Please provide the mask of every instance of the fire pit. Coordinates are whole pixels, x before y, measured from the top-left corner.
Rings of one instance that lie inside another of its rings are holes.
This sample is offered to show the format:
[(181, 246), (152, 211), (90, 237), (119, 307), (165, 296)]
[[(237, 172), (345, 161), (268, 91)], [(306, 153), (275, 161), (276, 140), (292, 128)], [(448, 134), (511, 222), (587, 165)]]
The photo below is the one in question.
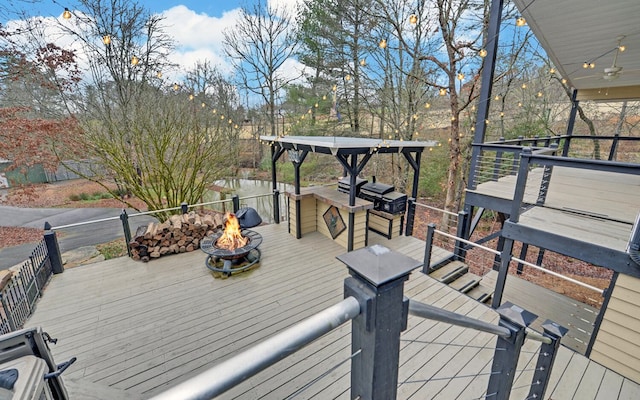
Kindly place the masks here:
[(200, 245), (201, 250), (208, 254), (205, 262), (205, 266), (212, 271), (226, 277), (238, 272), (246, 271), (258, 264), (261, 254), (258, 247), (262, 242), (262, 236), (258, 233), (254, 231), (246, 229), (241, 230), (238, 220), (234, 214), (228, 213), (226, 216), (225, 230), (203, 238)]

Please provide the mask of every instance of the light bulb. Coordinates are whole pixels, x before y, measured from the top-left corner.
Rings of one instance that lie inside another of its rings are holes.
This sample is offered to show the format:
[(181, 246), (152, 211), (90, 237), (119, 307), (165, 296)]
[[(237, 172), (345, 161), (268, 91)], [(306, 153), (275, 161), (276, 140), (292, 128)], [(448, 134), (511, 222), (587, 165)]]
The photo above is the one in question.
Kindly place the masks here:
[(555, 68), (550, 68), (549, 73), (551, 74), (555, 74), (556, 71)]
[(442, 96), (446, 95), (446, 89), (442, 88), (440, 89), (439, 90), (439, 95)]
[(620, 45), (619, 47), (618, 45), (618, 49), (620, 52), (624, 52), (626, 49), (626, 47), (624, 45)]
[(366, 65), (366, 61), (365, 59), (361, 59), (360, 64), (361, 66), (365, 66)]
[(526, 25), (526, 19), (524, 17), (520, 16), (516, 19), (516, 26), (518, 27), (522, 27)]
[(111, 39), (110, 35), (106, 35), (104, 36), (103, 36), (102, 40), (104, 44), (105, 45), (107, 46), (111, 44)]
[(525, 83), (524, 83), (521, 85), (522, 89), (526, 89), (527, 88), (527, 84)]
[(426, 109), (428, 109), (432, 106), (431, 105), (430, 103), (426, 103), (425, 106)]
[(465, 76), (462, 72), (459, 72), (457, 75), (457, 79), (461, 81), (464, 80)]
[(413, 25), (417, 24), (418, 20), (418, 17), (414, 14), (412, 14), (409, 18), (409, 22)]
[(379, 46), (380, 48), (385, 49), (387, 47), (387, 43), (386, 39), (382, 39), (381, 41), (380, 39)]
[(487, 50), (484, 49), (484, 48), (479, 51), (480, 58), (481, 57), (483, 58), (487, 56)]
[(131, 57), (131, 64), (134, 66), (138, 65), (139, 61), (139, 60), (135, 55)]
[(65, 8), (65, 9), (62, 15), (64, 19), (69, 19), (73, 16), (72, 15), (68, 8)]
[(585, 62), (583, 64), (583, 68), (586, 69), (589, 67), (589, 63)]

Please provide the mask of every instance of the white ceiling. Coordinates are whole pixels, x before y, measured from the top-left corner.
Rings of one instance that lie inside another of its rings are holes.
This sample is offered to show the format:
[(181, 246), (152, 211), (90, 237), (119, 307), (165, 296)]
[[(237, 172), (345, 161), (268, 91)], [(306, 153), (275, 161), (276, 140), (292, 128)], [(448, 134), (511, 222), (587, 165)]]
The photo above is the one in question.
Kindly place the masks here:
[[(562, 77), (567, 79), (569, 86), (578, 89), (579, 99), (607, 100), (634, 99), (640, 98), (640, 0), (513, 0), (517, 7)], [(621, 36), (625, 51), (619, 53), (616, 65), (622, 68), (622, 72), (617, 79), (607, 81), (603, 78), (604, 68), (612, 66), (618, 43), (617, 38)], [(583, 69), (584, 62), (595, 63), (594, 69)]]

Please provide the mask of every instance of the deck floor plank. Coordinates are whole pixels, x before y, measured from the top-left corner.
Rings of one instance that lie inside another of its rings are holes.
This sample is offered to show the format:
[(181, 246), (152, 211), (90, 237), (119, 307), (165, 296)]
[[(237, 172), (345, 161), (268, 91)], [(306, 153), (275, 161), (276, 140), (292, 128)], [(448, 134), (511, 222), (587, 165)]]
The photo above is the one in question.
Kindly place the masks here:
[[(53, 277), (27, 326), (40, 326), (60, 341), (52, 349), (55, 359), (61, 361), (77, 355), (78, 361), (63, 375), (74, 382), (70, 387), (79, 395), (97, 387), (122, 391), (134, 398), (149, 398), (317, 312), (339, 302), (343, 297), (343, 282), (349, 271), (335, 258), (345, 250), (318, 233), (308, 234), (298, 241), (288, 234), (285, 224), (256, 227), (263, 237), (261, 266), (253, 271), (226, 279), (214, 279), (204, 265), (205, 254), (199, 251), (161, 258), (145, 264), (123, 258), (75, 268)], [(469, 400), (484, 393), (489, 376), (481, 374), (490, 368), (495, 340), (493, 336), (410, 315), (407, 330), (402, 334), (399, 381), (415, 380), (420, 382), (400, 384), (398, 398), (429, 398)], [(350, 322), (244, 382), (221, 397), (225, 399), (282, 399), (304, 388), (298, 399), (349, 399)], [(413, 299), (495, 323), (498, 315), (488, 307), (423, 274), (417, 268), (405, 284), (405, 294)], [(553, 391), (560, 393), (567, 388), (577, 391), (593, 387), (580, 373), (569, 373), (583, 357), (562, 348), (554, 372)], [(607, 371), (597, 389), (599, 398), (637, 398), (640, 390), (636, 384)], [(424, 241), (402, 236), (389, 240), (370, 233), (370, 244), (381, 244), (422, 261), (424, 254)]]

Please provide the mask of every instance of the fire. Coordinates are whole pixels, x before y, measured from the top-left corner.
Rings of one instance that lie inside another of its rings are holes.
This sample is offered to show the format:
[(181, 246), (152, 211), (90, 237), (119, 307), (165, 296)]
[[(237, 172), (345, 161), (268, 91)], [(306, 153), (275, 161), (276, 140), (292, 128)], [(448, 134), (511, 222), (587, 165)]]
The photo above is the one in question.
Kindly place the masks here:
[(216, 246), (229, 250), (233, 250), (244, 246), (248, 243), (249, 239), (241, 235), (241, 231), (239, 221), (236, 216), (232, 213), (226, 213), (225, 218), (226, 218), (225, 227), (223, 233), (217, 241)]

